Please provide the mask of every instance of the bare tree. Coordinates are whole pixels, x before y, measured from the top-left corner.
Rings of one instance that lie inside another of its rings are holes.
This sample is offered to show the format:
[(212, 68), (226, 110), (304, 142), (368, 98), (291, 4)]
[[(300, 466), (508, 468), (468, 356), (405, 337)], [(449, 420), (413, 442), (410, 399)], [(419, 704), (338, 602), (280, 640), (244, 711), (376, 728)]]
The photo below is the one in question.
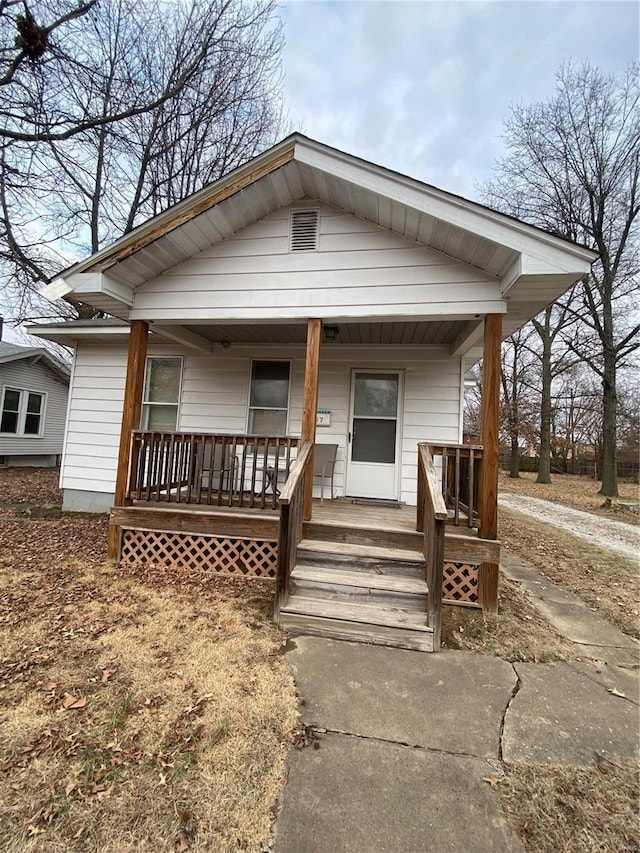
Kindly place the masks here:
[(617, 495), (616, 453), (616, 371), (640, 345), (637, 312), (631, 311), (632, 296), (639, 288), (638, 214), (640, 210), (640, 90), (638, 82), (638, 65), (632, 65), (622, 77), (614, 78), (586, 64), (563, 66), (557, 76), (556, 92), (550, 101), (514, 107), (504, 129), (508, 155), (496, 165), (494, 178), (483, 187), (486, 202), (563, 237), (589, 246), (599, 253), (599, 259), (567, 308), (577, 321), (570, 334), (562, 335), (577, 357), (585, 361), (602, 381), (603, 415), (603, 455), (602, 494)]
[[(99, 248), (248, 159), (281, 135), (282, 119), (279, 93), (282, 28), (275, 14), (275, 1), (208, 0), (168, 3), (164, 0), (86, 0), (81, 14), (70, 15), (80, 8), (67, 0), (34, 0), (29, 8), (32, 23), (54, 20), (39, 57), (23, 56), (14, 43), (22, 4), (0, 0), (0, 74), (7, 82), (0, 89), (0, 255), (15, 320), (34, 319), (34, 296), (40, 283), (78, 257)], [(71, 301), (67, 316), (91, 316), (90, 308)]]
[(535, 438), (535, 414), (538, 407), (536, 403), (538, 395), (534, 379), (537, 373), (534, 366), (535, 361), (531, 354), (530, 341), (533, 332), (532, 327), (528, 325), (517, 331), (503, 343), (501, 354), (501, 423), (505, 425), (505, 429), (510, 446), (510, 478), (520, 478), (520, 443), (522, 438), (530, 445)]

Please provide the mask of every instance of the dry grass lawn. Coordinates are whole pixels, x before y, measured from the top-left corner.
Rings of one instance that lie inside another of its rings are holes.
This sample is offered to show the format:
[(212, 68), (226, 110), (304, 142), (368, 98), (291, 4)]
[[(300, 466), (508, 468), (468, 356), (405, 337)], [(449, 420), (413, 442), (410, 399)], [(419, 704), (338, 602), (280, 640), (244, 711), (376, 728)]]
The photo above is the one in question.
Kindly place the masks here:
[(575, 767), (521, 764), (505, 765), (505, 773), (498, 785), (505, 809), (525, 847), (531, 853), (617, 853), (640, 850), (640, 835), (638, 827), (638, 802), (639, 798), (638, 769), (634, 764), (603, 762), (590, 767)]
[(497, 656), (509, 661), (529, 661), (545, 663), (557, 660), (566, 660), (574, 657), (573, 645), (554, 630), (535, 608), (519, 584), (501, 574), (499, 581), (499, 611), (496, 617), (484, 616), (480, 610), (454, 606), (444, 606), (442, 618), (442, 644), (444, 648), (462, 649)]
[(616, 520), (632, 523), (640, 523), (640, 513), (624, 508), (619, 503), (640, 502), (640, 485), (633, 483), (619, 482), (619, 499), (613, 499), (611, 507), (603, 506), (605, 498), (598, 493), (601, 483), (588, 477), (573, 475), (552, 474), (552, 484), (539, 484), (535, 482), (537, 475), (534, 473), (522, 472), (519, 479), (511, 479), (506, 471), (499, 471), (499, 491), (508, 492), (542, 499), (587, 511)]
[(637, 564), (620, 556), (598, 548), (556, 528), (501, 507), (499, 514), (499, 538), (503, 546), (530, 564), (544, 576), (576, 594), (589, 606), (610, 622), (631, 636), (640, 637), (640, 601)]
[(280, 649), (283, 637), (271, 624), (269, 587), (237, 580), (167, 572), (117, 569), (105, 563), (106, 519), (80, 516), (41, 520), (7, 508), (0, 513), (0, 847), (5, 851), (190, 851), (263, 851), (269, 842), (274, 807), (285, 776), (285, 760), (297, 718), (295, 688)]

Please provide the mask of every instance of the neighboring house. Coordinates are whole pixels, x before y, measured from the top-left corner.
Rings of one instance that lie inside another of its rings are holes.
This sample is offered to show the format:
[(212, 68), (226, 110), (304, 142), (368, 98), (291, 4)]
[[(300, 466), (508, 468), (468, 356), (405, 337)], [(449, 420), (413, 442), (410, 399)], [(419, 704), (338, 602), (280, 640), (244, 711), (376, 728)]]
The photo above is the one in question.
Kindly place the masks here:
[(59, 464), (63, 446), (70, 377), (69, 369), (43, 349), (16, 345), (0, 340), (0, 466), (38, 466), (49, 467)]
[[(596, 256), (592, 252), (471, 202), (294, 134), (275, 147), (66, 271), (47, 288), (49, 299), (69, 294), (118, 319), (30, 328), (31, 332), (74, 347), (75, 355), (62, 479), (66, 509), (111, 511), (110, 555), (130, 560), (160, 560), (277, 577), (276, 617), (289, 626), (398, 644), (437, 647), (443, 564), (447, 597), (495, 610), (497, 599), (496, 509), (500, 343), (583, 276)], [(425, 594), (427, 587), (383, 581), (398, 554), (378, 553), (391, 545), (405, 555), (411, 550), (431, 581), (420, 625), (371, 610), (375, 596)], [(484, 355), (483, 446), (461, 446), (465, 372)], [(366, 548), (388, 568), (358, 584), (351, 565), (343, 564), (336, 603), (322, 609), (323, 570), (339, 550), (368, 568)], [(320, 479), (313, 477), (314, 442), (337, 446), (333, 502), (311, 504), (311, 488), (319, 495)], [(355, 614), (347, 589), (366, 592), (369, 609)], [(301, 536), (325, 543), (300, 558)], [(452, 527), (444, 536), (447, 500)]]

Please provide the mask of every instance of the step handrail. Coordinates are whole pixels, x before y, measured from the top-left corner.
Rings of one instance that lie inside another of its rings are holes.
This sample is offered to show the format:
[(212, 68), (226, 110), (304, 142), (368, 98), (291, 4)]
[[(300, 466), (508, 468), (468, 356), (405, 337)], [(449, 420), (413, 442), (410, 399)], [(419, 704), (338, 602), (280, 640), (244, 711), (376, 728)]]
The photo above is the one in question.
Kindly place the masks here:
[(304, 495), (306, 478), (309, 474), (312, 445), (311, 441), (305, 440), (300, 446), (297, 457), (291, 468), (290, 472), (278, 499), (280, 514), (274, 610), (274, 621), (279, 622), (280, 608), (286, 604), (289, 594), (290, 578), (297, 559), (297, 547), (302, 538)]
[(444, 549), (445, 527), (448, 515), (445, 503), (440, 489), (430, 448), (426, 443), (418, 443), (418, 493), (416, 529), (424, 534), (425, 578), (428, 587), (427, 602), (427, 625), (433, 629), (433, 648), (436, 652), (440, 646), (442, 597), (444, 562)]

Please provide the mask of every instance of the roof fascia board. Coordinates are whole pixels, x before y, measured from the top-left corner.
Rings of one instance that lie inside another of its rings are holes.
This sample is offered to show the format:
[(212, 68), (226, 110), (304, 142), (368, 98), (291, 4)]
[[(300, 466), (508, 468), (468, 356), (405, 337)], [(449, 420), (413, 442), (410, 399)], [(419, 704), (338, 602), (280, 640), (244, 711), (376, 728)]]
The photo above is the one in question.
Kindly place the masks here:
[(40, 353), (39, 348), (26, 348), (21, 352), (16, 352), (5, 355), (0, 355), (0, 363), (9, 363), (13, 361), (32, 358)]
[(97, 294), (111, 298), (127, 310), (133, 305), (134, 297), (133, 288), (101, 272), (83, 272), (69, 274), (56, 278), (42, 290), (41, 295), (50, 300), (58, 299), (72, 292), (83, 296), (87, 304), (92, 304), (91, 295)]
[[(373, 322), (437, 321), (471, 319), (477, 314), (497, 313), (504, 314), (507, 310), (507, 303), (499, 298), (474, 304), (472, 308), (468, 303), (455, 304), (450, 302), (433, 303), (426, 314), (416, 313), (415, 308), (412, 304), (388, 306), (352, 306), (341, 308), (338, 313), (333, 307), (330, 314), (324, 314), (320, 307), (313, 307), (312, 315), (326, 322), (372, 321)], [(307, 321), (310, 311), (309, 306), (263, 308), (220, 309), (216, 312), (215, 323), (271, 323), (275, 321)], [(211, 313), (209, 308), (194, 309), (177, 317), (172, 309), (158, 309), (131, 310), (129, 320), (141, 320), (153, 323), (178, 324), (206, 323), (211, 321)]]
[(293, 134), (271, 148), (179, 203), (142, 224), (108, 246), (81, 262), (63, 271), (63, 275), (91, 270), (105, 270), (187, 221), (204, 212), (223, 200), (238, 192), (250, 184), (293, 159), (295, 142), (298, 135)]
[(105, 336), (115, 338), (129, 335), (129, 325), (100, 327), (77, 327), (71, 320), (67, 327), (57, 325), (42, 325), (34, 324), (26, 327), (27, 332), (34, 336), (70, 347), (75, 347), (78, 340), (89, 340), (98, 336)]
[(591, 263), (597, 258), (597, 254), (588, 249), (577, 246), (545, 232), (459, 197), (401, 175), (391, 173), (386, 169), (324, 146), (304, 137), (296, 142), (295, 159), (311, 167), (384, 196), (474, 234), (515, 250), (535, 254), (535, 247), (542, 243), (557, 248), (566, 255)]
[[(41, 362), (48, 368), (66, 381), (69, 379), (70, 372), (65, 365), (53, 359), (45, 349), (38, 348), (25, 349), (23, 353), (16, 354), (9, 356), (0, 357), (0, 363), (8, 363), (20, 360), (25, 360), (29, 362), (29, 366), (35, 365)], [(27, 327), (27, 333), (32, 334), (29, 330), (35, 327)]]

